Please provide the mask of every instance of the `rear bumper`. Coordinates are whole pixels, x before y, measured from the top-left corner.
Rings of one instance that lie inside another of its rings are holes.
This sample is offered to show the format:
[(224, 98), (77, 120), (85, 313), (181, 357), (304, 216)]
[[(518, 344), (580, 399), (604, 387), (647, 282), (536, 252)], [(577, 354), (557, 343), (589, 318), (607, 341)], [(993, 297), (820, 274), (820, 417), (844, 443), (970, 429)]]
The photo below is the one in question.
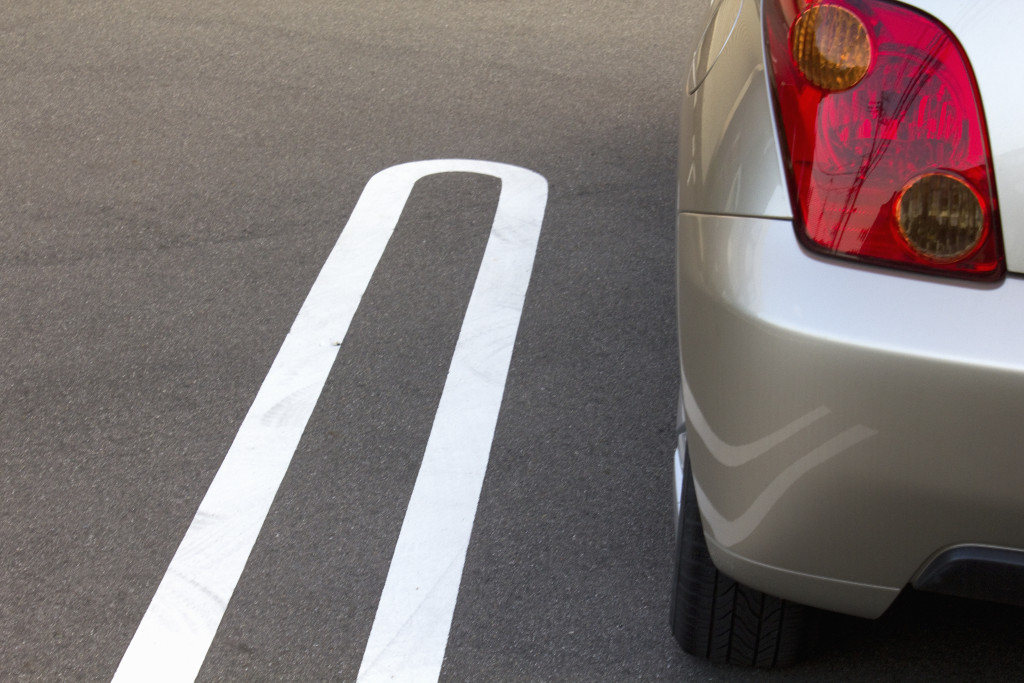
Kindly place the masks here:
[(763, 591), (808, 604), (864, 616), (876, 616), (944, 550), (963, 545), (1024, 549), (1024, 452), (1024, 315), (1009, 313), (1024, 310), (1024, 280), (1009, 279), (995, 287), (940, 281), (819, 259), (800, 248), (788, 220), (679, 214), (679, 328), (688, 440), (697, 493), (713, 559), (728, 575)]

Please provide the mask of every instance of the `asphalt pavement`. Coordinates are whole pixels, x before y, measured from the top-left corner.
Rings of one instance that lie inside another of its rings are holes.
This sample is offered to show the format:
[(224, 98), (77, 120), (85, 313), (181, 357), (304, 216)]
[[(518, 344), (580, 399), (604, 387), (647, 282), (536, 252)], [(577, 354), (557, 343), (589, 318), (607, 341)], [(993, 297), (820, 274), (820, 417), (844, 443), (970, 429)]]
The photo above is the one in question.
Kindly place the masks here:
[[(1011, 680), (1022, 675), (1020, 610), (910, 594), (880, 621), (829, 620), (816, 659), (771, 677), (703, 664), (679, 653), (667, 625), (672, 548), (672, 457), (677, 389), (673, 270), (677, 115), (692, 46), (703, 27), (704, 0), (562, 3), (493, 0), (416, 2), (31, 0), (0, 8), (0, 606), (0, 680), (111, 680), (312, 289), (371, 178), (388, 168), (419, 160), (468, 159), (514, 165), (546, 179), (543, 219), (506, 375), (440, 670), (441, 681), (818, 680)], [(501, 180), (480, 173), (452, 172), (427, 176), (414, 185), (384, 251), (323, 381), (241, 573), (216, 617), (197, 680), (356, 680), (490, 238), (496, 229)], [(167, 641), (172, 659), (188, 646)]]

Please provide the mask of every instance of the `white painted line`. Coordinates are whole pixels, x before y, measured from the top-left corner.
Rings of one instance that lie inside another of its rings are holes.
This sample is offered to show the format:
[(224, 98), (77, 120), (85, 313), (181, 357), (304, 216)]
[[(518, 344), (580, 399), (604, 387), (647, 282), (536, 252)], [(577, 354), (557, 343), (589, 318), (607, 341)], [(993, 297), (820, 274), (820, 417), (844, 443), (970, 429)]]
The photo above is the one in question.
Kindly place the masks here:
[[(416, 181), (428, 175), (449, 172), (477, 173), (501, 178), (502, 188), (492, 231), (455, 354), (459, 369), (452, 367), (438, 414), (458, 417), (460, 423), (485, 425), (462, 429), (445, 417), (440, 434), (430, 436), (427, 452), (450, 449), (459, 454), (472, 444), (475, 451), (490, 441), (533, 258), (546, 200), (547, 184), (543, 177), (526, 169), (493, 162), (465, 160), (430, 160), (399, 165), (379, 172), (368, 183), (328, 259), (319, 274), (174, 557), (115, 674), (114, 681), (188, 681), (196, 678), (233, 592), (359, 304)], [(464, 489), (480, 466), (466, 467), (460, 456), (454, 466), (450, 491)], [(499, 366), (500, 383), (494, 400), (495, 370), (488, 366), (493, 362)], [(426, 659), (441, 661), (448, 625), (439, 655)], [(467, 391), (478, 385), (483, 393), (476, 397)], [(463, 387), (449, 399), (449, 386)], [(460, 510), (456, 527), (466, 526)], [(450, 596), (449, 625), (455, 598)], [(435, 471), (430, 477), (449, 475)]]
[[(391, 681), (436, 681), (440, 673), (462, 573), (538, 239), (547, 196), (547, 182), (539, 175), (520, 169), (502, 171), (502, 192), (493, 226), (467, 310), (421, 466), (403, 524), (359, 672), (358, 682)], [(479, 168), (480, 173), (499, 174)]]

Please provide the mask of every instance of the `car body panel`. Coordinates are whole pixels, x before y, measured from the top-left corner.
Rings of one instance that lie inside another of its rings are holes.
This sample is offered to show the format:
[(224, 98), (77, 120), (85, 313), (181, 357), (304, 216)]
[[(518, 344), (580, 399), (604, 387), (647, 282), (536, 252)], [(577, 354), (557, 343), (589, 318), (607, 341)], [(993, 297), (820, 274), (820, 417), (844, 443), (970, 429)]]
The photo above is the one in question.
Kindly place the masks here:
[(692, 59), (691, 68), (686, 87), (688, 93), (692, 93), (698, 88), (717, 61), (738, 23), (739, 16), (745, 0), (718, 0), (713, 2), (707, 23)]
[[(862, 589), (874, 587), (892, 599), (937, 552), (962, 543), (1024, 549), (1024, 460), (1018, 454), (1024, 431), (1017, 416), (1024, 414), (1024, 346), (1004, 341), (1024, 338), (1024, 318), (1007, 319), (1005, 312), (1024, 301), (1024, 280), (1011, 278), (997, 286), (939, 282), (923, 276), (881, 274), (878, 268), (846, 265), (810, 255), (797, 243), (790, 221), (684, 213), (679, 215), (679, 311), (687, 437), (702, 514), (714, 558), (740, 574), (732, 577), (772, 594), (851, 613), (885, 609), (884, 596), (866, 606)], [(790, 572), (852, 584), (829, 601), (793, 590), (781, 577)]]
[(680, 155), (678, 205), (690, 211), (739, 215), (791, 217), (792, 211), (776, 141), (764, 64), (757, 0), (723, 0), (713, 8), (709, 23), (695, 54), (693, 72), (702, 76), (702, 85), (683, 102), (679, 144), (686, 153)]

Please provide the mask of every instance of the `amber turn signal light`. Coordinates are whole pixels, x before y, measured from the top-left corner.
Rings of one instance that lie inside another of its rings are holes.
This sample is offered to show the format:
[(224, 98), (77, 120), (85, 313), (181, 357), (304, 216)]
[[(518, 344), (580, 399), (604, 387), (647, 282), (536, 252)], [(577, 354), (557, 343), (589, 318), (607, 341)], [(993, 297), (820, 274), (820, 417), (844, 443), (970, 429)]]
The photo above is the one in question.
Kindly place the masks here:
[(865, 25), (855, 14), (842, 7), (827, 4), (811, 6), (804, 11), (793, 26), (790, 39), (793, 57), (800, 71), (808, 81), (825, 90), (832, 91), (845, 90), (857, 84), (866, 74), (871, 62), (871, 45)]

